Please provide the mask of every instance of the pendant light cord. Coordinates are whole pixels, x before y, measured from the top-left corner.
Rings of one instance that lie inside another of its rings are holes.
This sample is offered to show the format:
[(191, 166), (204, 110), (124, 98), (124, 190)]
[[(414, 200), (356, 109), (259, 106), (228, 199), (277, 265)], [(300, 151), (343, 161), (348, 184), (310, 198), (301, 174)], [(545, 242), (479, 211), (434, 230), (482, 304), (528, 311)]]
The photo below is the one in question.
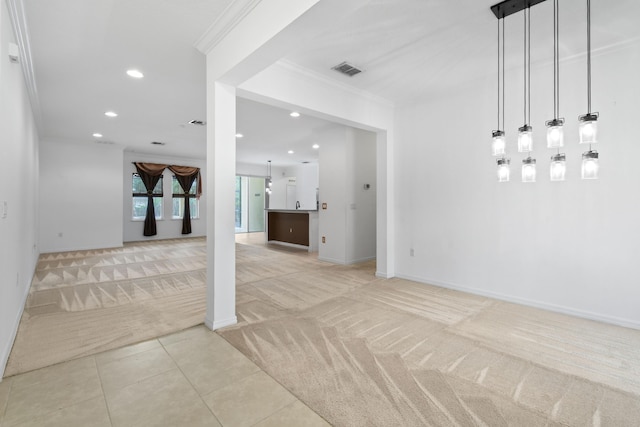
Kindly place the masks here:
[(506, 89), (505, 82), (505, 46), (506, 42), (505, 35), (505, 19), (503, 16), (502, 21), (502, 122), (503, 128), (506, 127), (505, 122), (505, 87)]
[(554, 68), (554, 119), (558, 119), (559, 111), (559, 94), (560, 90), (559, 85), (559, 13), (558, 0), (554, 0)]
[(587, 92), (588, 96), (588, 107), (587, 112), (591, 115), (591, 15), (590, 11), (591, 9), (590, 4), (590, 0), (587, 0), (587, 82), (588, 88)]
[(523, 48), (524, 60), (524, 89), (523, 93), (524, 99), (524, 122), (526, 126), (527, 124), (527, 66), (527, 34), (526, 30), (527, 20), (526, 7), (523, 14), (524, 22), (524, 44)]
[(531, 58), (530, 60), (531, 52), (531, 38), (530, 31), (531, 27), (530, 20), (530, 8), (528, 7), (526, 8), (527, 14), (527, 66), (528, 70), (527, 75), (527, 83), (528, 97), (527, 95), (528, 103), (528, 107), (527, 124), (531, 124), (531, 119), (530, 115), (531, 109)]
[(497, 106), (498, 106), (497, 111), (497, 119), (498, 117), (497, 124), (497, 130), (501, 130), (500, 123), (500, 118), (501, 112), (500, 107), (501, 93), (501, 89), (500, 60), (500, 20), (498, 20), (498, 37), (497, 41), (498, 53), (498, 94), (497, 101), (498, 99)]

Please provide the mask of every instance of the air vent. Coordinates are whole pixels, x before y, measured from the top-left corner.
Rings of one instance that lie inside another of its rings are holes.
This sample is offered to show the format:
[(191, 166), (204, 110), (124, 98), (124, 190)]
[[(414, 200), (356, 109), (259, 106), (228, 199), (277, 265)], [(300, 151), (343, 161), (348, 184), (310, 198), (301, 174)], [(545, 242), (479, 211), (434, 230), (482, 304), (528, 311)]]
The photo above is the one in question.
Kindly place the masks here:
[(164, 142), (152, 141), (151, 144), (154, 145), (158, 145), (163, 146), (167, 144)]
[(353, 65), (346, 62), (342, 62), (342, 63), (333, 67), (331, 68), (350, 77), (351, 77), (362, 72), (362, 70)]
[(206, 122), (201, 120), (197, 120), (193, 119), (195, 120), (191, 120), (187, 123), (194, 125), (201, 126), (205, 126), (206, 124)]

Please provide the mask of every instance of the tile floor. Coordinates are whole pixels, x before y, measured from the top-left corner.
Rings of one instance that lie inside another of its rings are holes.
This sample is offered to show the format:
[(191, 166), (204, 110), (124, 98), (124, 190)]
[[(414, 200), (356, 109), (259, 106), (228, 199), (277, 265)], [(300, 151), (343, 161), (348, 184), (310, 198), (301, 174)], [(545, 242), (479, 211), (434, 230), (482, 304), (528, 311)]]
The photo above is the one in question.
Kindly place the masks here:
[(259, 426), (329, 426), (325, 421), (217, 334), (201, 325), (171, 335), (7, 378), (0, 383), (0, 427), (27, 426)]

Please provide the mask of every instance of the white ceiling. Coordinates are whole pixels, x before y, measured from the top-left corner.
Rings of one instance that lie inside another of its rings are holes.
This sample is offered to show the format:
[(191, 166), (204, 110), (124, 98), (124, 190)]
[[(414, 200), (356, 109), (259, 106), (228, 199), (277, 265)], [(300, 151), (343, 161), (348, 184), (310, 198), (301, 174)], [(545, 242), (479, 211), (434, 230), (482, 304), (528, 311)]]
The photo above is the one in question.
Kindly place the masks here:
[[(233, 0), (24, 0), (39, 99), (42, 115), (41, 138), (94, 144), (93, 132), (104, 134), (102, 140), (119, 144), (132, 151), (200, 158), (205, 156), (205, 128), (186, 124), (191, 119), (205, 120), (205, 57), (193, 47), (195, 42)], [(284, 60), (388, 99), (398, 104), (437, 94), (495, 73), (497, 22), (489, 9), (495, 0), (372, 0), (354, 14), (344, 17), (336, 10), (337, 24), (298, 52), (292, 52)], [(332, 125), (328, 122), (310, 117), (290, 118), (287, 111), (239, 98), (237, 110), (237, 130), (246, 136), (238, 141), (237, 161), (261, 164), (271, 158), (275, 166), (315, 160), (318, 152), (311, 148), (315, 132)], [(594, 50), (640, 37), (640, 0), (592, 0)], [(560, 58), (583, 54), (585, 47), (585, 0), (560, 1)], [(532, 58), (534, 62), (551, 60), (552, 4), (550, 0), (532, 8)], [(522, 13), (507, 18), (507, 67), (521, 67)], [(365, 72), (350, 78), (333, 71), (331, 67), (345, 60), (363, 68)], [(133, 80), (124, 73), (128, 68), (137, 68), (145, 74), (145, 79)], [(109, 109), (120, 115), (112, 120), (103, 115)], [(151, 146), (150, 141), (166, 142), (164, 146)], [(293, 148), (295, 155), (285, 153)]]

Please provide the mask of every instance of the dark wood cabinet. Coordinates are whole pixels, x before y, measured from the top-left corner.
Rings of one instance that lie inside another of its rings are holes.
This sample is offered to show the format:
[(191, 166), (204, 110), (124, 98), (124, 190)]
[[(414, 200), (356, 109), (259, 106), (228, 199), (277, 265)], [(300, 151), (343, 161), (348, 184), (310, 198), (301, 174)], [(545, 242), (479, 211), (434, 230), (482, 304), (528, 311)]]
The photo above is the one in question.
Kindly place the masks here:
[(268, 241), (277, 241), (306, 246), (309, 246), (309, 215), (305, 213), (268, 212)]

